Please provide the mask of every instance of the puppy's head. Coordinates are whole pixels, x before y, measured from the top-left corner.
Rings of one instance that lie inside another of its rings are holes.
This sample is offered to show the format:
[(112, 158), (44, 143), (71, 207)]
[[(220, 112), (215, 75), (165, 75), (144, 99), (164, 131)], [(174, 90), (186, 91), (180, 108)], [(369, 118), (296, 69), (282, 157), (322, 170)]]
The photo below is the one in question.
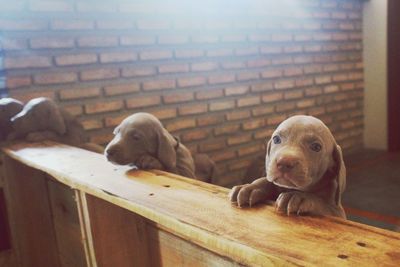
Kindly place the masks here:
[(156, 117), (148, 113), (136, 113), (122, 120), (121, 124), (114, 129), (114, 137), (107, 146), (105, 150), (105, 155), (110, 162), (121, 165), (135, 164), (141, 156), (148, 155), (158, 159), (163, 164), (166, 169), (173, 169), (176, 165), (176, 153), (175, 148), (178, 142), (167, 131)]
[(299, 115), (291, 117), (280, 124), (273, 134), (267, 145), (266, 160), (266, 165), (267, 179), (277, 185), (282, 187), (306, 191), (310, 189), (325, 176), (332, 176), (333, 179), (337, 179), (338, 186), (340, 193), (344, 188), (344, 182), (340, 175), (343, 176), (344, 166), (340, 148), (336, 143), (333, 136), (330, 131), (324, 123), (315, 117)]
[(23, 108), (23, 103), (15, 99), (9, 98), (3, 98), (1, 99), (0, 100), (0, 130), (1, 128), (0, 135), (0, 140), (4, 139), (7, 136), (11, 129), (11, 118), (21, 111)]
[(66, 130), (66, 126), (62, 115), (59, 108), (55, 102), (48, 98), (41, 97), (30, 100), (24, 107), (21, 112), (14, 116), (11, 120), (13, 128), (18, 136), (22, 136), (28, 133), (38, 131), (52, 131), (60, 135), (65, 134)]

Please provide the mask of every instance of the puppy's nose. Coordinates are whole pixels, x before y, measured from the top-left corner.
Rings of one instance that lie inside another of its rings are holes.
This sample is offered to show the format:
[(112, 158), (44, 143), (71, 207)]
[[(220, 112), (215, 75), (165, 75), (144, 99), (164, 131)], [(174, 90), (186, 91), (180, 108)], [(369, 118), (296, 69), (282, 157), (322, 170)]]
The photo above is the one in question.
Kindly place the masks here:
[(279, 157), (277, 160), (277, 167), (279, 171), (284, 172), (288, 172), (292, 170), (298, 163), (298, 161), (297, 159), (293, 157), (283, 156), (284, 157)]
[(109, 148), (105, 150), (106, 154), (107, 157), (111, 157), (115, 155), (117, 153), (117, 149), (116, 149), (112, 147)]

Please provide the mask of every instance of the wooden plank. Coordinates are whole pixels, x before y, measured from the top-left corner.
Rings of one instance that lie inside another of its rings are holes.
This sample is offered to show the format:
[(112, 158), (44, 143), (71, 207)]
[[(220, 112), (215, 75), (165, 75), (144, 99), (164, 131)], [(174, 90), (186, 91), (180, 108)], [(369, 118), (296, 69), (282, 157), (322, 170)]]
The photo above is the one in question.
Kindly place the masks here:
[(46, 172), (61, 182), (131, 211), (159, 225), (169, 232), (188, 241), (241, 264), (253, 266), (286, 265), (318, 265), (322, 263), (326, 266), (351, 265), (396, 265), (400, 258), (400, 234), (336, 218), (299, 217), (295, 216), (288, 217), (275, 214), (273, 206), (263, 205), (249, 209), (240, 209), (230, 204), (227, 199), (227, 189), (159, 171), (148, 172), (131, 170), (127, 167), (117, 167), (108, 163), (101, 155), (75, 148), (48, 142), (41, 144), (19, 144), (5, 150), (8, 155), (28, 165)]
[(60, 266), (57, 250), (57, 245), (56, 238), (52, 221), (50, 206), (48, 200), (48, 193), (45, 175), (41, 172), (24, 165), (6, 156), (4, 163), (5, 170), (4, 174), (6, 189), (9, 193), (7, 198), (8, 210), (12, 211), (10, 215), (11, 225), (13, 229), (12, 234), (15, 235), (15, 247), (17, 256), (21, 262), (21, 266), (30, 266), (34, 267), (39, 266)]
[(128, 266), (150, 266), (149, 261), (148, 245), (147, 240), (146, 225), (143, 218), (127, 210), (95, 197), (87, 195), (87, 205), (89, 213), (94, 248), (96, 252), (96, 260), (98, 266), (117, 266), (121, 267)]
[(6, 250), (0, 252), (0, 267), (18, 267), (18, 265), (16, 259), (15, 254), (13, 250)]
[(54, 227), (56, 235), (58, 251), (60, 258), (61, 266), (67, 267), (74, 266), (76, 267), (87, 266), (84, 247), (83, 244), (79, 218), (77, 204), (75, 200), (75, 191), (56, 181), (48, 180), (49, 199), (50, 201), (52, 211)]

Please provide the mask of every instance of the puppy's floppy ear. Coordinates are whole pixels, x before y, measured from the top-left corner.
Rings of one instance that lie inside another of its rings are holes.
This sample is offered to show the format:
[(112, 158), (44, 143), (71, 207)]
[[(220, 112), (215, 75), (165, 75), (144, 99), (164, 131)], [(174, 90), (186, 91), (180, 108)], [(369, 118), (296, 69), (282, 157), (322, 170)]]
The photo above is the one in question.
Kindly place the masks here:
[(336, 180), (337, 184), (337, 188), (335, 194), (335, 202), (337, 205), (341, 205), (341, 196), (345, 189), (346, 185), (346, 170), (343, 158), (342, 151), (340, 146), (335, 144), (335, 146), (333, 151), (333, 155), (334, 165), (333, 167), (334, 177), (332, 177)]
[(179, 144), (179, 140), (176, 140), (167, 130), (163, 128), (159, 133), (158, 131), (158, 137), (157, 135), (158, 140), (157, 157), (160, 161), (166, 168), (167, 170), (171, 170), (175, 168), (176, 166), (176, 152), (175, 147)]
[(266, 152), (265, 161), (265, 170), (266, 170), (270, 160), (270, 153), (272, 141), (272, 136), (271, 138), (268, 142), (265, 147), (265, 154)]

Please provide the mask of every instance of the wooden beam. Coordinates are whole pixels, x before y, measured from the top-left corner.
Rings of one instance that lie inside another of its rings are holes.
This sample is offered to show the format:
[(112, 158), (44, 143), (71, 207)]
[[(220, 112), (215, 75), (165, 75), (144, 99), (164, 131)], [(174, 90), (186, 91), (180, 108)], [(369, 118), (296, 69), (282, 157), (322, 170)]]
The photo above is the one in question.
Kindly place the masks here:
[[(116, 251), (116, 247), (107, 247), (108, 241), (115, 244), (124, 239), (123, 232), (133, 237), (133, 241), (126, 240), (118, 245), (124, 256), (127, 252), (123, 247), (126, 241), (131, 249), (137, 243), (135, 233), (140, 216), (144, 218), (147, 231), (149, 223), (166, 232), (208, 252), (239, 264), (255, 266), (283, 265), (287, 266), (310, 265), (338, 266), (343, 265), (396, 265), (400, 259), (398, 251), (400, 244), (400, 234), (336, 218), (326, 217), (322, 218), (297, 216), (283, 216), (276, 213), (271, 205), (260, 205), (250, 209), (233, 207), (227, 199), (227, 189), (160, 171), (145, 171), (131, 170), (127, 167), (117, 167), (107, 162), (102, 155), (64, 145), (47, 142), (39, 144), (18, 144), (5, 149), (7, 155), (30, 167), (43, 171), (63, 184), (83, 192), (86, 196), (94, 249), (99, 267), (108, 260), (103, 256), (106, 250)], [(120, 263), (134, 259), (116, 256), (115, 262)], [(123, 226), (125, 220), (136, 226)], [(126, 227), (125, 231), (120, 231), (115, 225)], [(145, 243), (139, 242), (144, 250)], [(112, 241), (113, 235), (118, 236)], [(100, 245), (98, 240), (104, 240)]]

